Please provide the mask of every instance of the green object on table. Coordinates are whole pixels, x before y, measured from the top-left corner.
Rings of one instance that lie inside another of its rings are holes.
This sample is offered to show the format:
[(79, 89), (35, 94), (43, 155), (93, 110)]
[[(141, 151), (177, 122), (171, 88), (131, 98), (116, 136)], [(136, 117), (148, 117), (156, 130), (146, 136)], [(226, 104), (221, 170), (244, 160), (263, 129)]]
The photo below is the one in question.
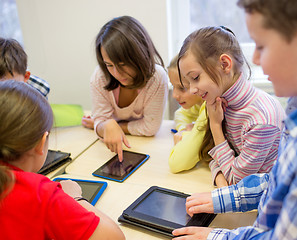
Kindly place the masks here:
[(50, 104), (53, 112), (54, 118), (54, 127), (58, 127), (73, 126), (81, 125), (81, 121), (84, 114), (82, 106), (77, 104)]

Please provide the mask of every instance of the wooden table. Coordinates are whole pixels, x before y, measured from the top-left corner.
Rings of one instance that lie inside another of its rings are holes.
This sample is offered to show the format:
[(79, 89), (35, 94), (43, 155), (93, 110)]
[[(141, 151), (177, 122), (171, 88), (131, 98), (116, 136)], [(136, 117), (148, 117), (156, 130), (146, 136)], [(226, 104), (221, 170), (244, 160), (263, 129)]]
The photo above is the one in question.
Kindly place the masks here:
[[(74, 126), (70, 127), (63, 127), (53, 128), (50, 133), (49, 142), (49, 149), (54, 150), (59, 150), (63, 152), (71, 153), (72, 162), (74, 160), (81, 154), (85, 151), (97, 141), (98, 141), (98, 138), (94, 132), (94, 130), (88, 129), (82, 126)], [(46, 175), (50, 178), (58, 174), (64, 173), (66, 166), (70, 163), (66, 163), (66, 164), (60, 167), (54, 171)]]
[[(154, 185), (190, 194), (197, 192), (202, 192), (214, 190), (211, 179), (211, 174), (208, 166), (204, 166), (199, 163), (194, 169), (176, 174), (170, 172), (168, 164), (168, 159), (170, 151), (173, 146), (173, 135), (170, 130), (174, 127), (174, 121), (164, 120), (158, 133), (153, 137), (147, 137), (127, 136), (129, 142), (132, 148), (128, 150), (149, 154), (150, 158), (138, 169), (122, 183), (120, 183), (92, 176), (93, 172), (112, 157), (114, 154), (106, 147), (102, 141), (97, 141), (86, 150), (80, 154), (77, 158), (66, 167), (65, 171), (68, 176), (79, 178), (106, 181), (108, 186), (96, 205), (97, 208), (104, 212), (117, 222), (118, 218), (126, 208), (144, 192), (150, 187)], [(234, 213), (218, 215), (210, 226), (213, 227), (233, 228), (250, 225), (255, 221), (257, 211), (245, 213)], [(159, 234), (140, 228), (119, 224), (127, 239), (143, 240), (150, 239), (169, 239)]]

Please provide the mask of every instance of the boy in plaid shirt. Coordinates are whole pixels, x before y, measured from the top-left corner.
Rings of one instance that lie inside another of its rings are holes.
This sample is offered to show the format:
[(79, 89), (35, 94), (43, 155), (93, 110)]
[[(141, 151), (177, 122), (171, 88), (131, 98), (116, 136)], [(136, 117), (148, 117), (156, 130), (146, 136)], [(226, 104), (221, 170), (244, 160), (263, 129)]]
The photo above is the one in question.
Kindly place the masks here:
[(50, 87), (48, 83), (44, 80), (38, 77), (31, 74), (27, 69), (27, 55), (22, 47), (19, 42), (13, 39), (6, 39), (0, 37), (0, 80), (4, 80), (13, 79), (19, 81), (27, 82), (31, 86), (40, 92), (46, 99), (50, 91)]

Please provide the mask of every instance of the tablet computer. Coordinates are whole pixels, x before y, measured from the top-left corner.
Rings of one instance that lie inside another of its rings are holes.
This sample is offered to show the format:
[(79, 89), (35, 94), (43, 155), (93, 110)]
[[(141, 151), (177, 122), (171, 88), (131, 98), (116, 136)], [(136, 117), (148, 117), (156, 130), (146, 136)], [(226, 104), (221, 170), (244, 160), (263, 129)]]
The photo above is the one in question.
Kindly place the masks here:
[(141, 166), (149, 157), (149, 155), (141, 153), (134, 152), (123, 150), (123, 161), (121, 162), (119, 161), (118, 156), (117, 154), (91, 174), (95, 176), (119, 182), (122, 182), (127, 178)]
[(53, 171), (61, 166), (67, 162), (68, 162), (72, 160), (70, 157), (71, 154), (66, 152), (64, 152), (57, 150), (48, 150), (47, 156), (45, 161), (42, 167), (37, 173), (45, 175)]
[(52, 180), (58, 182), (59, 182), (63, 180), (71, 180), (77, 182), (80, 186), (82, 190), (82, 197), (86, 198), (93, 206), (96, 204), (102, 194), (105, 190), (107, 186), (107, 182), (100, 181), (86, 180), (79, 179), (65, 178), (59, 177)]
[(188, 226), (200, 226), (207, 227), (212, 221), (217, 214), (206, 214), (208, 213), (195, 214), (192, 218), (187, 214), (185, 205), (186, 199), (190, 195), (156, 186), (152, 186), (127, 208), (118, 219), (119, 222), (141, 227), (152, 231), (157, 232), (172, 238), (172, 231), (177, 228)]

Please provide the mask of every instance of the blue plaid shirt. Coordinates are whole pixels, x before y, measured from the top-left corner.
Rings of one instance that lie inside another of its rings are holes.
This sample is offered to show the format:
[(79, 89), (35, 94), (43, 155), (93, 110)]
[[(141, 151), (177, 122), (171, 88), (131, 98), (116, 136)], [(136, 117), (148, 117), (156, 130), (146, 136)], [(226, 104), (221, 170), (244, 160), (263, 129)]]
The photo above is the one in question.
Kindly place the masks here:
[(253, 226), (239, 228), (234, 230), (222, 229), (215, 229), (209, 234), (207, 239), (282, 239), (297, 239), (297, 111), (293, 111), (285, 121), (285, 128), (283, 132), (279, 148), (279, 156), (274, 166), (269, 174), (255, 174), (245, 178), (237, 184), (225, 188), (217, 189), (212, 192), (215, 213), (247, 211), (258, 208), (258, 216)]
[(47, 98), (48, 95), (50, 91), (50, 87), (48, 83), (44, 80), (36, 76), (32, 75), (30, 75), (30, 77), (27, 82), (30, 85), (36, 89), (44, 96)]

